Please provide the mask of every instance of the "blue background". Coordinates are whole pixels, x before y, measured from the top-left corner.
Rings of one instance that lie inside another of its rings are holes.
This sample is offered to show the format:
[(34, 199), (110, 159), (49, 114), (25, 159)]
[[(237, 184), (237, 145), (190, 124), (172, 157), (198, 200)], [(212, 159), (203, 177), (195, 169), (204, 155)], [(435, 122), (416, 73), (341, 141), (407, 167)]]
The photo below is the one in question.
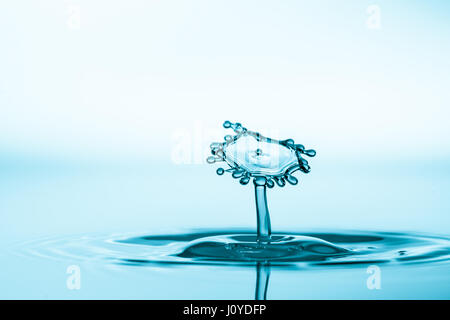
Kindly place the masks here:
[[(13, 244), (42, 237), (95, 232), (129, 232), (162, 233), (199, 228), (255, 227), (255, 218), (252, 186), (243, 187), (228, 176), (217, 177), (215, 167), (205, 163), (209, 144), (229, 133), (221, 127), (224, 120), (238, 121), (250, 129), (275, 138), (291, 138), (318, 152), (310, 162), (313, 172), (299, 177), (300, 186), (271, 190), (268, 196), (274, 230), (334, 229), (408, 231), (448, 235), (450, 202), (450, 108), (450, 4), (446, 1), (142, 1), (47, 1), (12, 1), (0, 3), (0, 210), (1, 270), (1, 297), (51, 297), (55, 298), (125, 297), (160, 298), (181, 297), (204, 298), (208, 290), (186, 275), (209, 277), (195, 268), (167, 276), (165, 270), (147, 274), (158, 290), (150, 292), (140, 285), (144, 271), (127, 272), (115, 282), (100, 272), (87, 290), (75, 292), (65, 289), (65, 261), (58, 264), (12, 256), (7, 252)], [(365, 288), (365, 269), (354, 279), (354, 270), (344, 270), (338, 277), (362, 283), (346, 292), (335, 277), (316, 273), (295, 276), (314, 287), (314, 279), (330, 285), (321, 292), (286, 289), (289, 277), (281, 278), (279, 297), (298, 298), (357, 297), (367, 298), (449, 297), (448, 280), (433, 283), (422, 269), (421, 284), (409, 285), (392, 274), (391, 290), (375, 296)], [(249, 270), (241, 270), (233, 275), (236, 285), (210, 297), (249, 298), (238, 289)], [(175, 281), (192, 281), (192, 291), (167, 291), (165, 276)], [(367, 26), (369, 4), (380, 7), (380, 28), (372, 29)], [(74, 17), (73, 8), (80, 11), (79, 21)], [(405, 277), (415, 277), (416, 268)]]

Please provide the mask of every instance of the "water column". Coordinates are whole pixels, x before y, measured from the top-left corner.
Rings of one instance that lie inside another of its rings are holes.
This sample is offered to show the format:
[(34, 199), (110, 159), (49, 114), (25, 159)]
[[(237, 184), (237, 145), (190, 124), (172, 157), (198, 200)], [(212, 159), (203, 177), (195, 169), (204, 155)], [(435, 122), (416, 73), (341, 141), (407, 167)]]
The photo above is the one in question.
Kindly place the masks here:
[(257, 242), (265, 242), (270, 241), (271, 232), (271, 228), (270, 217), (268, 209), (266, 193), (266, 189), (267, 181), (265, 177), (255, 177), (253, 181), (255, 188), (255, 197), (257, 217)]
[(255, 296), (255, 300), (265, 300), (267, 299), (267, 295), (270, 273), (270, 265), (267, 263), (257, 263), (256, 268), (256, 275)]

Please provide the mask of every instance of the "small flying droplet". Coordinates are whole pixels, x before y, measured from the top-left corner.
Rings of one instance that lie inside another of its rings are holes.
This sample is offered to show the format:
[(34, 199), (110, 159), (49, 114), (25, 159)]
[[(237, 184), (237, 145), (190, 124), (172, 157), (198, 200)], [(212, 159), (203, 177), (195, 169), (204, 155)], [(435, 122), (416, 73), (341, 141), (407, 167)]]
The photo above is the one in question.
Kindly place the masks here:
[(223, 175), (225, 171), (223, 168), (218, 168), (216, 171), (217, 174), (219, 175)]

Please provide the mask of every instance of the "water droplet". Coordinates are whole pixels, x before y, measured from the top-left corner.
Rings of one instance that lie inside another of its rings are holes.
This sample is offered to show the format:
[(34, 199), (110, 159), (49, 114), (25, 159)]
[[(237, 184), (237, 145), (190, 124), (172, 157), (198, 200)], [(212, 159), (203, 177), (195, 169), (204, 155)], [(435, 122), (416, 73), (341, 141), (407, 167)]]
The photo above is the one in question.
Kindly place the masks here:
[(230, 121), (226, 121), (223, 123), (223, 127), (226, 128), (230, 128), (232, 124)]
[(273, 180), (269, 178), (266, 183), (269, 188), (273, 188), (275, 184)]
[(245, 130), (240, 123), (237, 123), (233, 126), (232, 126), (234, 130), (237, 134), (241, 134)]
[(286, 175), (285, 178), (291, 185), (296, 185), (298, 183), (298, 179), (295, 177), (291, 175)]
[(223, 168), (218, 168), (216, 171), (217, 174), (219, 175), (223, 175), (225, 171)]
[(276, 182), (279, 187), (284, 187), (285, 185), (286, 184), (284, 179), (280, 177), (274, 177), (275, 182)]
[(248, 176), (244, 176), (244, 177), (240, 179), (240, 183), (243, 185), (245, 185), (249, 183), (250, 179), (250, 177)]
[(287, 139), (283, 141), (282, 140), (283, 144), (288, 145), (294, 145), (294, 140), (292, 139)]
[(316, 155), (316, 151), (312, 149), (308, 149), (310, 150), (304, 150), (304, 152), (307, 156), (312, 157), (314, 157)]
[(297, 152), (298, 161), (300, 166), (303, 166), (308, 165), (308, 161), (300, 156), (302, 155)]
[(207, 158), (207, 162), (210, 164), (212, 164), (216, 162), (216, 158), (214, 156), (210, 156)]
[(237, 179), (238, 178), (242, 177), (245, 173), (245, 170), (241, 169), (237, 169), (239, 170), (235, 170), (232, 174), (232, 177)]
[(233, 139), (234, 138), (230, 135), (226, 135), (224, 138), (226, 142), (231, 142)]

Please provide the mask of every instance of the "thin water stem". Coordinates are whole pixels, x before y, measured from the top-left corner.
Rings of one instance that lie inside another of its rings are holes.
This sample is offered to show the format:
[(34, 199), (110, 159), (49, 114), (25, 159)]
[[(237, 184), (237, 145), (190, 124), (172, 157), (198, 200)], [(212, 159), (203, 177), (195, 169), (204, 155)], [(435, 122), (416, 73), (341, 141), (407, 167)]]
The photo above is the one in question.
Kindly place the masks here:
[(266, 242), (270, 240), (271, 232), (271, 228), (270, 217), (267, 203), (266, 190), (266, 186), (267, 180), (263, 177), (257, 177), (252, 181), (254, 181), (255, 191), (255, 197), (257, 216), (257, 242)]
[(269, 265), (265, 263), (265, 264), (258, 263), (256, 267), (257, 268), (255, 292), (255, 300), (266, 300), (267, 298), (267, 293), (269, 281), (270, 271), (270, 267)]

